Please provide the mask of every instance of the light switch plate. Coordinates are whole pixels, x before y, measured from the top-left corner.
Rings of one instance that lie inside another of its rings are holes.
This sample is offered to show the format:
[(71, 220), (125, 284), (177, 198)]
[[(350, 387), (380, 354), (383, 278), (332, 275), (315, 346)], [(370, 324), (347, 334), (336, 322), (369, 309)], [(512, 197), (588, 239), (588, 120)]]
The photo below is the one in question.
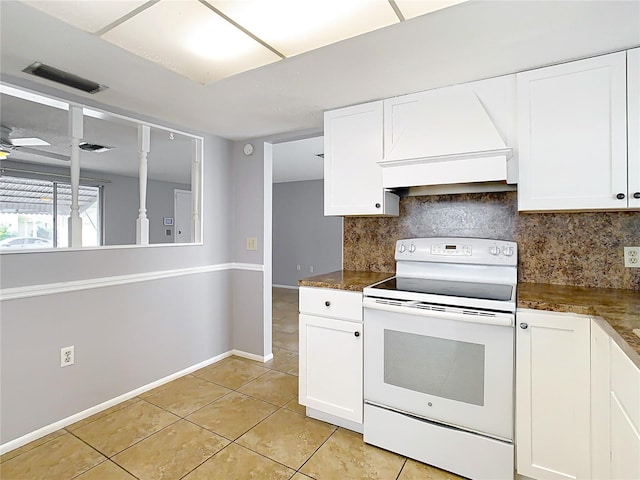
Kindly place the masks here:
[(251, 251), (257, 251), (257, 237), (247, 237), (246, 240), (246, 250)]

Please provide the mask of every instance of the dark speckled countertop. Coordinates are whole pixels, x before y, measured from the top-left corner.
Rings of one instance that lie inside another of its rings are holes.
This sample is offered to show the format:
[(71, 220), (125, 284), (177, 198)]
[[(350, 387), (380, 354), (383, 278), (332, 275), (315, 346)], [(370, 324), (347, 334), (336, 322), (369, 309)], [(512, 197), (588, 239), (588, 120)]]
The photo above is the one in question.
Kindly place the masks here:
[(391, 277), (395, 274), (392, 272), (375, 272), (347, 270), (342, 270), (303, 279), (299, 281), (299, 286), (305, 286), (336, 289), (352, 291), (362, 291), (365, 287)]
[[(632, 331), (640, 328), (640, 290), (581, 287), (533, 283), (519, 283), (517, 306), (522, 308), (581, 314), (594, 316), (598, 322), (627, 354), (640, 369), (640, 338)], [(305, 286), (356, 291), (362, 291), (364, 287), (393, 276), (394, 273), (342, 270), (299, 280), (299, 286)]]

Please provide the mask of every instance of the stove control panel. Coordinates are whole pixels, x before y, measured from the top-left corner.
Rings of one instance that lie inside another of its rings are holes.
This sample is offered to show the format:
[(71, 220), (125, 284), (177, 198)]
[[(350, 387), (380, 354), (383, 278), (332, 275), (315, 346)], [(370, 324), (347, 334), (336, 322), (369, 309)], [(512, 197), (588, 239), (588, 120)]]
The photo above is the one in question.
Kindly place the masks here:
[(431, 255), (461, 256), (472, 256), (472, 248), (470, 245), (452, 244), (431, 244)]
[(516, 242), (489, 239), (442, 237), (432, 237), (430, 238), (414, 238), (398, 240), (396, 244), (395, 260), (399, 261), (424, 262), (451, 263), (466, 264), (493, 265), (517, 266), (517, 246)]

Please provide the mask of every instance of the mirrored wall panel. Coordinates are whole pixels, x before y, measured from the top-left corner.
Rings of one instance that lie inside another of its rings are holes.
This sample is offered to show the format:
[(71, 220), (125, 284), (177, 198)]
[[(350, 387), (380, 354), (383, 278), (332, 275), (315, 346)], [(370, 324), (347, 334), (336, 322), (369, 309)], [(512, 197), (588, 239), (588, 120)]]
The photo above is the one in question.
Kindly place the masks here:
[[(0, 104), (2, 109), (0, 155), (0, 252), (12, 252), (46, 248), (56, 248), (191, 243), (201, 243), (202, 202), (201, 196), (203, 138), (88, 107), (70, 108), (66, 102), (0, 83)], [(70, 120), (70, 110), (81, 111)], [(79, 166), (76, 182), (72, 173)]]

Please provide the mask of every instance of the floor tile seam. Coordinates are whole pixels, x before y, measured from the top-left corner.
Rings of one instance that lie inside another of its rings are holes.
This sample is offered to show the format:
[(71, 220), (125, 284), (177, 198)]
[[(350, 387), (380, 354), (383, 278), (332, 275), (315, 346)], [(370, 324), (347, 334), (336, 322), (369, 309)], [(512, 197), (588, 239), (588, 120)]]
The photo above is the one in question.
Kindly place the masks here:
[(200, 407), (195, 410), (184, 415), (184, 416), (171, 410), (167, 407), (157, 404), (145, 399), (141, 399), (171, 414), (179, 417), (183, 419), (208, 406), (229, 395), (235, 391), (228, 388), (229, 387), (224, 387), (220, 385), (216, 384), (215, 385), (225, 388), (229, 391), (217, 398)]
[(243, 392), (238, 391), (237, 393), (240, 393), (244, 395), (248, 396), (252, 398), (274, 406), (278, 408), (278, 409), (283, 408), (285, 404), (289, 402), (294, 398), (296, 398), (297, 393), (287, 400), (286, 400), (284, 404), (280, 405), (277, 404), (250, 394)]
[[(229, 443), (204, 460), (192, 469), (187, 472), (182, 476), (177, 480), (180, 480), (191, 474), (194, 471), (207, 462), (213, 458), (228, 447), (232, 442), (229, 442)], [(216, 435), (220, 436), (221, 435), (216, 434)], [(225, 438), (226, 440), (226, 437), (222, 437)]]
[(234, 390), (230, 390), (229, 388), (230, 391), (221, 396), (214, 400), (201, 407), (200, 407), (184, 416), (183, 419), (187, 420), (189, 416), (193, 415), (203, 409), (227, 397), (233, 393), (241, 393)]
[[(138, 440), (119, 451), (110, 456), (107, 455), (101, 452), (100, 453), (105, 456), (114, 463), (123, 468), (125, 468), (113, 459), (114, 457), (122, 453), (138, 444), (143, 441), (159, 433), (180, 421), (181, 420), (185, 420), (179, 416), (176, 420), (153, 432)], [(93, 448), (97, 450), (94, 446)]]
[(77, 439), (81, 442), (83, 443), (103, 457), (105, 459), (101, 461), (81, 473), (85, 473), (100, 464), (105, 462), (106, 461), (110, 460), (109, 456), (99, 450), (94, 446), (89, 443), (83, 439), (79, 437), (73, 432), (68, 432), (68, 435), (69, 434)]
[(83, 472), (82, 472), (68, 480), (73, 480), (77, 478), (95, 468), (107, 462), (110, 462), (117, 466), (117, 467), (122, 469), (130, 475), (137, 480), (140, 480), (140, 477), (139, 477), (120, 465), (108, 458), (105, 458), (105, 460), (95, 465), (89, 469)]
[[(231, 388), (228, 386), (224, 385), (220, 383), (215, 382), (206, 378), (200, 377), (198, 377), (199, 379), (218, 386), (221, 387), (225, 388), (232, 391), (235, 391), (236, 389)], [(245, 385), (244, 383), (242, 386)]]
[(279, 346), (280, 347), (276, 347), (282, 350), (286, 350), (288, 352), (298, 353), (298, 350), (290, 350), (290, 349)]
[[(62, 428), (59, 430), (65, 432), (43, 443), (28, 449), (22, 452), (4, 460), (0, 461), (0, 473), (1, 471), (1, 466), (25, 454), (43, 446), (59, 438), (67, 433), (67, 434), (72, 432), (67, 431), (66, 428)], [(5, 454), (12, 453), (10, 452), (6, 452)], [(35, 442), (39, 439), (37, 439), (32, 442)], [(15, 449), (23, 448), (24, 446)], [(25, 446), (30, 444), (28, 442)]]
[(397, 475), (395, 480), (399, 480), (403, 470), (404, 470), (405, 467), (407, 462), (407, 457), (405, 457), (401, 468)]
[[(230, 442), (231, 444), (234, 440), (230, 438), (203, 425), (201, 425), (192, 420), (186, 418), (182, 420), (184, 420), (190, 423), (195, 426), (213, 434), (226, 440)], [(246, 433), (245, 431), (243, 434)], [(226, 448), (226, 445), (225, 447), (222, 448)]]
[[(232, 442), (237, 443), (236, 441), (242, 437), (244, 435), (255, 428), (262, 423), (272, 416), (280, 410), (284, 408), (285, 407), (279, 407), (275, 405), (268, 402), (264, 402), (277, 407), (274, 411), (266, 416), (266, 417), (259, 421), (254, 425), (243, 433), (243, 434), (235, 438), (237, 439), (232, 440)], [(250, 448), (245, 446), (244, 448)], [(250, 398), (254, 398), (256, 397), (252, 397)]]
[[(72, 430), (68, 427), (73, 427), (73, 424), (67, 426), (62, 429), (71, 434), (74, 430), (78, 430), (94, 423), (99, 420), (101, 420), (114, 414), (124, 409), (134, 405), (137, 401), (125, 406), (123, 406), (114, 411), (94, 419)], [(130, 399), (124, 400), (106, 409), (111, 408), (115, 406), (120, 405), (133, 399), (138, 399), (138, 401), (144, 401), (144, 398), (137, 396)], [(80, 420), (78, 422), (74, 422), (74, 424), (88, 419), (91, 417), (87, 417), (87, 419)], [(103, 412), (99, 412), (93, 415), (98, 415)]]
[[(313, 478), (312, 475), (309, 475), (301, 471), (304, 467), (315, 455), (324, 445), (339, 429), (340, 428), (336, 426), (328, 423), (326, 422), (322, 422), (328, 424), (326, 425), (330, 425), (335, 428), (334, 429), (331, 433), (317, 448), (305, 461), (299, 468), (297, 471), (298, 472), (302, 474), (310, 477)], [(305, 418), (307, 418), (306, 415)]]
[[(297, 473), (297, 470), (283, 463), (264, 454), (256, 451), (247, 446), (243, 445), (240, 444), (235, 441), (232, 442), (232, 443), (251, 452), (256, 454), (261, 457), (271, 461), (288, 469), (294, 471), (293, 476)], [(256, 427), (251, 427), (254, 428)]]

